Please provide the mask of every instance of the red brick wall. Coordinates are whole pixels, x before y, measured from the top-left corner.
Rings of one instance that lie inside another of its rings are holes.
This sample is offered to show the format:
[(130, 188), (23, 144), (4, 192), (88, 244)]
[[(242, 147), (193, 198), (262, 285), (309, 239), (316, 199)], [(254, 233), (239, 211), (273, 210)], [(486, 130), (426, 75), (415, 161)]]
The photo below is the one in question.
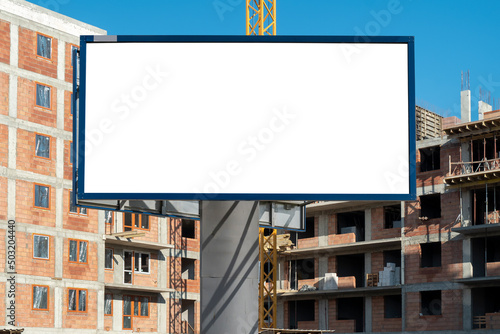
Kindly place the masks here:
[(372, 332), (398, 332), (402, 330), (402, 318), (385, 318), (384, 311), (385, 313), (384, 306), (384, 296), (372, 296)]
[(8, 165), (8, 126), (6, 125), (0, 124), (0, 167), (7, 167)]
[(87, 209), (87, 213), (86, 215), (75, 213), (70, 213), (70, 190), (64, 188), (63, 195), (63, 228), (85, 232), (97, 233), (96, 232), (98, 229), (98, 210)]
[(441, 296), (442, 300), (441, 309), (441, 315), (420, 316), (421, 311), (420, 296), (420, 292), (408, 292), (406, 295), (406, 331), (426, 331), (433, 330), (437, 331), (442, 330), (462, 330), (462, 290), (443, 290)]
[(32, 294), (33, 286), (30, 284), (16, 284), (16, 322), (18, 323), (18, 327), (42, 327), (47, 328), (54, 327), (54, 290), (51, 286), (48, 291), (48, 310), (32, 310)]
[(47, 109), (36, 105), (36, 82), (20, 77), (18, 79), (18, 118), (24, 120), (52, 127), (56, 127), (57, 120), (56, 109), (57, 104), (56, 97), (57, 96), (55, 87), (51, 87), (51, 109)]
[(462, 278), (463, 274), (462, 255), (462, 241), (450, 241), (442, 243), (441, 249), (441, 267), (421, 268), (420, 265), (420, 244), (405, 246), (405, 276), (406, 284), (411, 284), (429, 282), (449, 281), (455, 279)]
[(199, 252), (200, 250), (200, 224), (199, 220), (195, 220), (195, 239), (182, 237), (182, 223), (181, 219), (168, 218), (169, 234), (169, 238), (168, 236), (169, 243), (174, 245), (176, 249), (180, 249), (185, 250)]
[(0, 62), (6, 63), (9, 64), (10, 62), (10, 23), (6, 21), (0, 20)]
[(19, 222), (46, 226), (55, 227), (55, 189), (50, 186), (50, 209), (36, 208), (34, 206), (34, 183), (20, 180), (16, 180), (16, 215)]
[[(0, 114), (4, 115), (8, 115), (9, 111), (9, 77), (8, 73), (0, 72)], [(0, 55), (2, 51), (2, 46), (0, 44)], [(0, 33), (0, 41), (2, 37)], [(0, 20), (0, 24), (1, 26), (1, 22)]]
[(157, 287), (158, 273), (158, 252), (151, 250), (150, 253), (150, 263), (149, 274), (142, 273), (138, 273), (134, 272), (133, 277), (133, 284), (136, 285), (142, 286)]
[(449, 193), (441, 194), (441, 218), (436, 218), (425, 221), (419, 220), (420, 212), (420, 205), (419, 201), (412, 201), (406, 202), (405, 234), (407, 237), (427, 235), (437, 233), (447, 234), (451, 228), (457, 227), (461, 226), (459, 222), (455, 223), (457, 218), (460, 213), (459, 202), (459, 191), (455, 191)]
[(384, 207), (379, 207), (371, 209), (371, 218), (372, 222), (371, 235), (372, 240), (376, 240), (380, 239), (401, 237), (401, 228), (396, 228), (386, 229), (385, 226)]
[(3, 189), (3, 191), (0, 191), (0, 220), (6, 220), (7, 218), (7, 193), (8, 179), (5, 177), (0, 177), (0, 189)]
[(337, 320), (337, 303), (335, 299), (328, 300), (328, 329), (334, 330), (338, 333), (351, 333), (355, 332), (355, 320)]
[(68, 82), (72, 83), (73, 79), (73, 75), (72, 56), (71, 49), (72, 44), (66, 42), (65, 47), (65, 80)]
[[(348, 276), (344, 277), (338, 277), (338, 288), (341, 289), (352, 289), (356, 288), (357, 284), (356, 283), (356, 278), (353, 276)], [(360, 283), (359, 286), (362, 286), (362, 283)]]
[[(104, 318), (104, 330), (107, 331), (111, 331), (113, 328), (113, 316), (111, 315), (105, 315)], [(115, 312), (114, 308), (113, 310), (113, 314)], [(119, 314), (121, 314), (120, 312)]]
[(372, 274), (379, 273), (379, 271), (383, 271), (384, 269), (384, 256), (383, 252), (373, 252), (371, 256), (371, 272)]
[(95, 329), (97, 326), (97, 313), (103, 310), (97, 310), (97, 291), (89, 289), (87, 291), (87, 312), (69, 312), (68, 309), (69, 289), (77, 289), (77, 287), (72, 287), (63, 289), (62, 323), (62, 327), (65, 328), (91, 329)]
[(306, 279), (298, 280), (298, 289), (299, 289), (304, 285), (315, 286), (313, 287), (319, 288), (319, 258), (314, 258), (314, 279)]
[(309, 238), (297, 239), (297, 247), (300, 248), (306, 248), (317, 247), (319, 244), (319, 237), (318, 239), (319, 233), (318, 229), (319, 227), (319, 217), (315, 216), (317, 217), (314, 217), (314, 237)]
[[(17, 132), (17, 160), (16, 165), (18, 169), (44, 175), (55, 177), (56, 173), (56, 161), (57, 143), (56, 138), (43, 133), (39, 133), (18, 129)], [(50, 158), (44, 158), (35, 155), (36, 141), (36, 135), (39, 134), (50, 138)]]
[[(157, 301), (155, 297), (150, 297), (149, 312), (149, 317), (133, 317), (132, 322), (132, 327), (134, 332), (157, 332), (158, 312), (158, 306)], [(120, 314), (123, 314), (122, 310), (119, 310)]]
[[(5, 242), (5, 238), (6, 230), (2, 229), (0, 229), (0, 240), (2, 240), (3, 247), (0, 247), (0, 262), (1, 264), (5, 264), (5, 257), (7, 245), (6, 247)], [(1, 301), (3, 301), (3, 299), (0, 299), (0, 304), (1, 306)]]
[(500, 262), (488, 262), (486, 265), (487, 268), (486, 269), (487, 276), (500, 276)]
[(195, 259), (194, 264), (194, 269), (195, 267), (194, 274), (194, 279), (192, 280), (185, 279), (184, 282), (186, 289), (187, 292), (198, 293), (200, 293), (200, 274), (199, 265), (200, 261)]
[(420, 165), (421, 159), (420, 154), (420, 150), (417, 150), (416, 154), (417, 164), (417, 187), (429, 186), (433, 185), (442, 184), (444, 176), (448, 173), (449, 169), (449, 157), (451, 154), (452, 162), (459, 162), (459, 151), (460, 143), (449, 143), (449, 142), (441, 146), (440, 151), (440, 169), (431, 171), (424, 172), (420, 172)]
[(16, 270), (18, 274), (31, 275), (50, 277), (54, 277), (55, 273), (55, 252), (54, 237), (49, 236), (49, 259), (45, 259), (33, 258), (33, 234), (22, 232), (16, 232), (16, 241), (17, 245), (16, 250)]
[(44, 58), (37, 55), (37, 32), (21, 27), (19, 29), (19, 60), (18, 64), (19, 68), (25, 69), (34, 72), (54, 78), (57, 78), (58, 43), (57, 39), (52, 37), (52, 44), (51, 59)]
[[(146, 233), (145, 234), (145, 236), (139, 237), (134, 238), (134, 240), (139, 241), (143, 241), (158, 242), (158, 217), (152, 216), (150, 214), (149, 219), (149, 230), (137, 229), (137, 231)], [(123, 219), (124, 215), (122, 215), (122, 220), (118, 223), (123, 225), (124, 220)]]
[(500, 313), (487, 313), (485, 314), (486, 318), (486, 329), (500, 329)]
[(328, 216), (328, 244), (330, 245), (343, 244), (349, 243), (356, 242), (356, 237), (354, 233), (342, 234), (337, 234), (337, 214), (333, 214)]
[(73, 166), (71, 163), (70, 157), (71, 147), (71, 141), (64, 141), (64, 179), (71, 180), (72, 180), (73, 172)]
[[(63, 248), (63, 277), (69, 279), (76, 279), (92, 281), (97, 281), (97, 245), (95, 242), (91, 242), (87, 240), (81, 240), (88, 242), (87, 247), (87, 263), (77, 263), (69, 261), (69, 239), (64, 239)], [(78, 255), (78, 245), (77, 247), (77, 257)]]

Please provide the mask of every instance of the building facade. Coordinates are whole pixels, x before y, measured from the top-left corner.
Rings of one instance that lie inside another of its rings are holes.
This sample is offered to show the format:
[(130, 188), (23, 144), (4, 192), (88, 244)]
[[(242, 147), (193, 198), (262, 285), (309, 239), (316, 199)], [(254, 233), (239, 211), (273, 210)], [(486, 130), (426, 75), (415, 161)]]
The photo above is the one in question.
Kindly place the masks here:
[(500, 286), (499, 229), (498, 219), (500, 174), (498, 136), (500, 113), (489, 110), (479, 115), (480, 120), (471, 123), (470, 90), (462, 93), (462, 121), (455, 117), (444, 119), (417, 106), (419, 138), (417, 142), (417, 200), (408, 202), (321, 202), (307, 206), (307, 232), (295, 236), (296, 248), (281, 253), (279, 266), (278, 299), (278, 327), (306, 329), (334, 329), (338, 333), (364, 332), (369, 333), (402, 332), (470, 333), (479, 331), (497, 333), (500, 329), (500, 307), (497, 301)]
[[(0, 239), (5, 241), (0, 248), (0, 260), (5, 269), (0, 275), (0, 328), (16, 326), (28, 333), (92, 333), (134, 331), (157, 333), (193, 333), (199, 329), (199, 221), (78, 208), (71, 203), (72, 155), (72, 50), (78, 47), (80, 35), (107, 34), (103, 30), (21, 0), (5, 0), (0, 4)], [(9, 245), (15, 244), (15, 256)], [(15, 318), (12, 311), (11, 305), (15, 305)]]

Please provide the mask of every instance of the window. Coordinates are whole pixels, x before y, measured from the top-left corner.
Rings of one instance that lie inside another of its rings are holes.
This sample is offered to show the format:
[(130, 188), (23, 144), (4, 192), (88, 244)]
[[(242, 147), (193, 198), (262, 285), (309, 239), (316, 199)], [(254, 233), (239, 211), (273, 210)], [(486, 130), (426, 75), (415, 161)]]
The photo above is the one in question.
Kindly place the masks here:
[(78, 214), (83, 215), (87, 215), (87, 208), (79, 207), (77, 207), (74, 203), (73, 198), (74, 200), (73, 193), (70, 189), (70, 197), (69, 201), (70, 205), (70, 213)]
[(87, 263), (87, 256), (88, 242), (86, 241), (69, 239), (69, 260), (70, 262), (81, 263)]
[(297, 313), (297, 321), (315, 321), (315, 300), (299, 300), (296, 307)]
[(384, 318), (402, 318), (402, 299), (401, 295), (386, 295), (388, 296), (384, 296)]
[(34, 206), (40, 208), (44, 208), (49, 209), (50, 197), (50, 187), (45, 185), (35, 184), (34, 187)]
[(36, 86), (36, 105), (44, 108), (51, 109), (51, 87), (47, 86), (37, 83)]
[(314, 232), (315, 226), (315, 221), (314, 217), (307, 217), (306, 220), (306, 227), (305, 225), (306, 230), (303, 232), (297, 232), (297, 238), (300, 239), (311, 238), (315, 236), (315, 230)]
[(41, 34), (37, 34), (37, 55), (46, 58), (50, 59), (51, 58), (52, 38)]
[(43, 286), (35, 285), (33, 286), (32, 295), (32, 309), (35, 310), (48, 310), (48, 295), (49, 287), (47, 286)]
[(87, 290), (85, 289), (68, 289), (68, 311), (73, 312), (86, 312), (87, 310)]
[(113, 224), (113, 220), (114, 216), (112, 211), (106, 210), (104, 212), (104, 218), (105, 224), (109, 224), (109, 225)]
[(195, 220), (183, 219), (181, 220), (182, 226), (182, 237), (189, 238), (193, 239), (196, 238), (195, 231)]
[(296, 260), (297, 279), (299, 280), (310, 279), (314, 279), (315, 277), (315, 259), (313, 258), (310, 258), (306, 259)]
[(393, 228), (401, 228), (401, 206), (402, 205), (398, 204), (396, 205), (388, 206), (384, 207), (384, 219), (385, 223), (384, 228), (388, 229)]
[(435, 146), (433, 147), (424, 148), (419, 150), (420, 154), (420, 172), (425, 172), (435, 170), (440, 170), (440, 146)]
[(105, 269), (108, 269), (113, 270), (114, 266), (113, 261), (114, 260), (113, 257), (114, 253), (113, 249), (109, 248), (105, 248)]
[(421, 297), (421, 315), (441, 315), (441, 290), (435, 291), (420, 291)]
[(132, 329), (133, 317), (149, 317), (149, 298), (140, 296), (123, 296), (123, 329)]
[(428, 243), (420, 244), (421, 250), (421, 268), (436, 267), (441, 267), (441, 242), (434, 242), (432, 243)]
[(35, 155), (39, 157), (50, 159), (50, 137), (38, 134), (36, 134), (35, 139)]
[(33, 235), (33, 256), (34, 258), (43, 259), (49, 259), (49, 238), (48, 236), (40, 235)]
[(421, 196), (420, 197), (421, 213), (419, 217), (425, 220), (436, 218), (441, 218), (441, 207), (440, 194), (425, 195)]
[(104, 314), (107, 315), (112, 315), (113, 313), (113, 305), (112, 307), (113, 295), (111, 294), (105, 294), (104, 307)]
[(149, 264), (150, 254), (148, 253), (144, 253), (134, 252), (134, 272), (143, 273), (149, 273)]
[(183, 258), (181, 259), (182, 273), (182, 279), (194, 280), (195, 278), (195, 260), (193, 259)]
[(147, 215), (136, 214), (128, 213), (124, 213), (124, 230), (127, 231), (131, 231), (135, 229), (149, 230), (149, 216)]

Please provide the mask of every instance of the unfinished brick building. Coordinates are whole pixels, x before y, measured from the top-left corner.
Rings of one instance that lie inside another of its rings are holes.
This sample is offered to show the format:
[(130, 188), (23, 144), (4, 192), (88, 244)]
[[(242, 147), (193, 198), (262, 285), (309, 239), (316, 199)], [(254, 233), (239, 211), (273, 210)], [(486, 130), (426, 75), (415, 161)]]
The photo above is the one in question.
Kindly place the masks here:
[(491, 111), (491, 106), (479, 101), (479, 120), (471, 122), (470, 90), (463, 90), (462, 95), (462, 122), (457, 117), (443, 118), (417, 106), (417, 200), (412, 202), (321, 202), (307, 206), (307, 231), (291, 237), (298, 247), (280, 254), (278, 292), (278, 328), (333, 329), (338, 333), (363, 332), (367, 333), (404, 332), (468, 333), (480, 331), (496, 333), (500, 331), (500, 306), (497, 301), (500, 290), (500, 227), (498, 213), (500, 206), (500, 172), (498, 132), (500, 128), (500, 112)]
[[(191, 333), (199, 328), (199, 225), (195, 220), (172, 219), (79, 208), (71, 204), (72, 156), (71, 148), (73, 116), (72, 103), (72, 50), (78, 47), (80, 35), (107, 34), (104, 30), (89, 25), (21, 0), (3, 0), (0, 5), (0, 239), (5, 241), (0, 248), (0, 262), (5, 263), (5, 269), (0, 275), (0, 328), (7, 327), (12, 319), (6, 309), (11, 303), (15, 303), (15, 327), (24, 329), (24, 333), (84, 333), (133, 331), (160, 333)], [(14, 225), (16, 245), (15, 268), (8, 265), (11, 256), (6, 249), (10, 239), (9, 225)], [(15, 296), (10, 295), (11, 285), (8, 279), (15, 276)]]

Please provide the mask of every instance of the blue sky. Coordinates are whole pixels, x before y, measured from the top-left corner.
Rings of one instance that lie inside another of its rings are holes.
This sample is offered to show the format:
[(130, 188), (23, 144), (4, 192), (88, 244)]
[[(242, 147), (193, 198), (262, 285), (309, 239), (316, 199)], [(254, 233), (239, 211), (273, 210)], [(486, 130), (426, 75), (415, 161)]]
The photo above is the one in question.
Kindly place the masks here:
[[(470, 70), (470, 86), (472, 93), (472, 107), (473, 119), (477, 119), (477, 105), (479, 97), (479, 89), (489, 91), (497, 109), (500, 109), (500, 66), (499, 62), (500, 48), (500, 1), (495, 0), (308, 0), (277, 0), (277, 35), (415, 35), (416, 63), (416, 93), (417, 103), (444, 116), (460, 116), (461, 71)], [(31, 2), (104, 29), (110, 34), (159, 35), (245, 35), (245, 0), (162, 0), (158, 1), (104, 0), (36, 0)]]

